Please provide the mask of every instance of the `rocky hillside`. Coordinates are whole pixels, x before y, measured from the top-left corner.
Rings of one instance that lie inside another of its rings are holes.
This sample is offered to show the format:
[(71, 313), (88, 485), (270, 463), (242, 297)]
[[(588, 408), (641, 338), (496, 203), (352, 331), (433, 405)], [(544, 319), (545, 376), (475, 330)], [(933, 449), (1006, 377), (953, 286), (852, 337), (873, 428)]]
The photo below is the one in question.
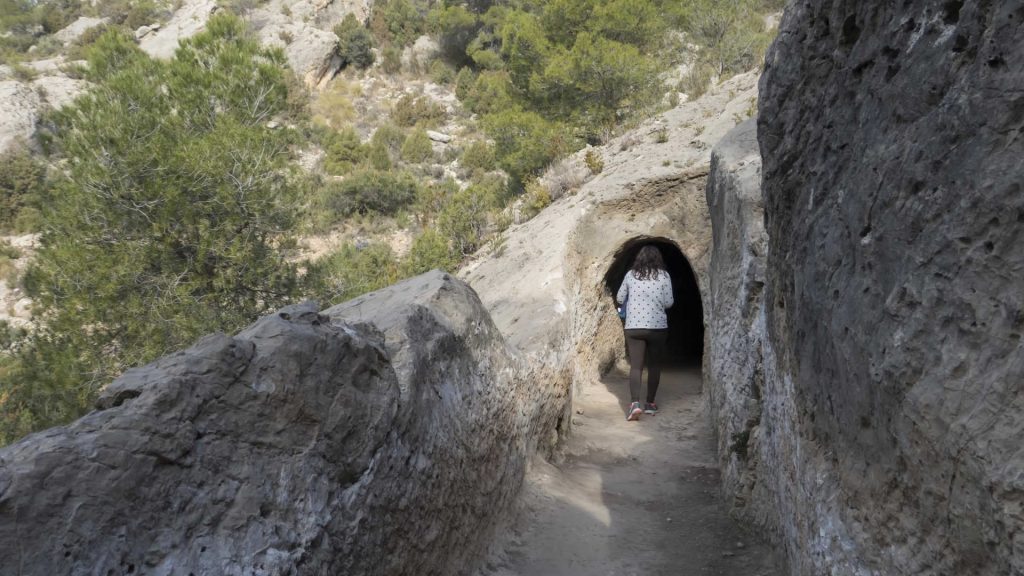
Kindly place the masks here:
[(793, 2), (788, 9), (762, 79), (757, 138), (764, 167), (760, 194), (753, 125), (739, 130), (716, 150), (715, 173), (708, 191), (715, 232), (709, 383), (727, 486), (739, 513), (776, 529), (797, 574), (960, 574), (999, 575), (1024, 573), (1021, 436), (1024, 426), (1020, 373), (1024, 356), (1021, 345), (1024, 196), (1020, 194), (1023, 28), (1020, 2), (969, 3), (920, 1), (901, 5)]

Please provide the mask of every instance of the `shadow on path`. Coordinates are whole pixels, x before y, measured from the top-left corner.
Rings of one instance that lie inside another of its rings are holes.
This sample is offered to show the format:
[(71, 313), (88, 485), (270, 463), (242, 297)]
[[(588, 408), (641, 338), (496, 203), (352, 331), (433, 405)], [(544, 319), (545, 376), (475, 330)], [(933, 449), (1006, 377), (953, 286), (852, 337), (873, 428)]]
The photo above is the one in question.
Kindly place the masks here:
[(720, 483), (714, 450), (714, 440), (699, 397), (701, 377), (699, 368), (671, 368), (665, 371), (658, 400), (662, 413), (626, 423), (623, 415), (628, 398), (626, 375), (617, 370), (584, 388), (574, 405), (583, 413), (574, 415), (574, 435), (566, 444), (564, 461), (557, 464), (537, 462), (528, 476), (523, 513), (503, 557), (494, 559), (484, 574), (499, 576), (594, 576), (605, 575), (668, 576), (716, 574), (732, 576), (783, 576), (782, 563), (772, 548), (731, 520), (720, 498)]

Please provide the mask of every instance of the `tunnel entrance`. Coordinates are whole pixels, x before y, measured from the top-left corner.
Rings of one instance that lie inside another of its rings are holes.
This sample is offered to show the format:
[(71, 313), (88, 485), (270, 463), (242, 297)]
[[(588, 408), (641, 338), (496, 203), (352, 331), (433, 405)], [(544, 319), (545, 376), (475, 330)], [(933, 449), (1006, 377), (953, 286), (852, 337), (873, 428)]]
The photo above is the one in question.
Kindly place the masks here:
[(609, 297), (613, 299), (640, 249), (648, 245), (656, 246), (661, 253), (672, 281), (674, 296), (674, 306), (668, 310), (669, 337), (664, 351), (663, 366), (700, 366), (703, 354), (704, 334), (703, 312), (700, 292), (695, 273), (686, 257), (676, 243), (666, 238), (641, 236), (627, 241), (615, 252), (613, 260), (604, 277), (604, 284), (609, 293)]

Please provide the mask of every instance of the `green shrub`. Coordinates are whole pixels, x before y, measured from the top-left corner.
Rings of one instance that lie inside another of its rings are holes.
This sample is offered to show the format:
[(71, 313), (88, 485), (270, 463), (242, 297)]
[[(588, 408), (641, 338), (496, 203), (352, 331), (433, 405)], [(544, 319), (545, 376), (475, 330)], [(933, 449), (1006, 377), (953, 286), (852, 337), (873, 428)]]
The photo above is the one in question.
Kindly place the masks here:
[(488, 210), (495, 211), (500, 211), (505, 205), (510, 198), (510, 193), (507, 177), (501, 173), (476, 174), (469, 187), (473, 190), (473, 193), (481, 198)]
[(392, 215), (412, 204), (416, 200), (419, 187), (416, 178), (405, 172), (397, 172), (368, 169), (362, 169), (354, 172), (341, 181), (328, 183), (322, 193), (322, 207), (332, 219), (332, 223), (340, 222), (343, 218), (356, 214), (377, 214)]
[(528, 92), (530, 79), (534, 74), (544, 69), (548, 57), (553, 51), (551, 43), (545, 34), (538, 19), (532, 14), (516, 11), (508, 15), (504, 21), (500, 30), (501, 42), (501, 53), (506, 62), (506, 67), (509, 71), (511, 83), (521, 92)]
[[(17, 271), (14, 262), (22, 257), (22, 252), (5, 240), (0, 239), (0, 279), (6, 282), (10, 286), (16, 284)], [(4, 329), (4, 325), (0, 323), (0, 344), (3, 344)], [(2, 353), (3, 346), (0, 346), (0, 353)]]
[(15, 145), (14, 149), (0, 155), (0, 231), (19, 232), (29, 232), (19, 224), (19, 217), (26, 208), (38, 205), (45, 186), (45, 167), (28, 152)]
[(714, 69), (711, 66), (699, 63), (695, 63), (693, 67), (683, 76), (678, 85), (678, 90), (686, 94), (691, 101), (699, 98), (705, 94), (715, 73)]
[(504, 71), (484, 71), (477, 76), (472, 87), (464, 100), (467, 107), (474, 112), (480, 114), (484, 114), (510, 109), (514, 104), (513, 89), (508, 72)]
[(447, 4), (434, 9), (428, 14), (428, 25), (433, 34), (437, 37), (442, 53), (447, 60), (458, 66), (468, 64), (470, 60), (466, 49), (476, 36), (481, 27), (481, 23), (476, 15), (463, 6)]
[(589, 30), (599, 36), (621, 43), (633, 45), (643, 49), (654, 50), (667, 31), (667, 24), (657, 5), (649, 0), (611, 0), (596, 5), (587, 26)]
[(406, 139), (401, 148), (401, 155), (403, 160), (413, 163), (421, 163), (426, 162), (433, 157), (433, 149), (431, 141), (423, 129), (416, 129)]
[(460, 166), (469, 171), (474, 171), (479, 170), (485, 172), (493, 171), (496, 167), (494, 147), (483, 140), (473, 140), (463, 151), (460, 160)]
[(578, 142), (566, 134), (567, 130), (559, 124), (550, 122), (537, 113), (514, 108), (487, 115), (483, 120), (486, 132), (495, 141), (495, 154), (498, 165), (508, 173), (512, 179), (513, 188), (520, 188), (527, 179), (537, 176), (550, 162), (578, 148)]
[(700, 47), (699, 56), (702, 63), (711, 67), (713, 74), (720, 76), (749, 70), (758, 64), (772, 38), (771, 32), (766, 29), (763, 13), (765, 8), (761, 0), (731, 0), (727, 2), (716, 0), (690, 0), (683, 15), (679, 19), (689, 39)]
[(598, 174), (602, 172), (604, 167), (604, 161), (599, 153), (598, 153), (593, 149), (589, 149), (585, 154), (584, 161), (591, 173)]
[(460, 69), (455, 79), (455, 89), (456, 97), (461, 101), (466, 101), (476, 81), (476, 75), (472, 69), (467, 66)]
[(399, 126), (412, 127), (412, 126), (435, 127), (441, 124), (447, 115), (444, 107), (427, 96), (415, 96), (411, 94), (405, 94), (392, 106), (391, 119)]
[(379, 2), (374, 2), (371, 9), (369, 21), (369, 29), (381, 44), (391, 44), (399, 48), (412, 44), (418, 36), (424, 32), (425, 16), (415, 4), (409, 0), (386, 0)]
[(389, 171), (393, 166), (393, 161), (390, 153), (385, 145), (378, 141), (375, 141), (370, 143), (368, 154), (368, 160), (371, 167), (378, 171)]
[(660, 92), (659, 67), (656, 61), (633, 46), (584, 32), (578, 35), (571, 49), (559, 51), (550, 57), (544, 70), (530, 79), (530, 95), (558, 117), (565, 118), (595, 134), (616, 123), (621, 117), (632, 115), (655, 102)]
[(458, 258), (453, 254), (448, 240), (443, 234), (432, 228), (428, 228), (415, 238), (408, 254), (401, 264), (400, 269), (402, 276), (409, 277), (421, 274), (434, 269), (438, 269), (450, 272), (454, 272), (458, 264)]
[(328, 174), (343, 175), (349, 172), (357, 165), (367, 159), (368, 153), (368, 147), (362, 144), (358, 135), (353, 128), (348, 128), (339, 132), (329, 132), (324, 139), (324, 169)]
[(458, 192), (460, 186), (450, 177), (442, 180), (436, 183), (431, 183), (420, 188), (418, 195), (416, 208), (424, 222), (432, 221), (443, 209), (451, 196)]
[(431, 78), (436, 84), (444, 86), (452, 83), (456, 78), (456, 73), (453, 67), (439, 58), (430, 61), (429, 70), (429, 74)]
[(405, 132), (400, 128), (393, 124), (383, 124), (376, 129), (371, 138), (371, 143), (384, 146), (391, 154), (396, 155), (398, 154), (406, 138)]
[(157, 61), (140, 52), (131, 36), (115, 30), (98, 39), (90, 53), (89, 78), (94, 85), (87, 94), (53, 116), (56, 150), (64, 157), (66, 173), (46, 195), (45, 232), (23, 282), (46, 324), (36, 327), (17, 357), (15, 377), (0, 380), (5, 412), (16, 413), (2, 425), (15, 421), (41, 427), (57, 424), (88, 411), (97, 390), (122, 370), (191, 344), (197, 337), (217, 330), (232, 332), (293, 299), (299, 291), (297, 269), (278, 251), (295, 223), (295, 189), (289, 175), (292, 135), (287, 129), (267, 130), (266, 119), (283, 112), (288, 102), (283, 53), (262, 48), (239, 21), (226, 15), (214, 15), (203, 32), (183, 42), (174, 60)]
[(313, 295), (324, 305), (332, 305), (387, 286), (398, 280), (398, 263), (390, 247), (380, 243), (373, 243), (362, 247), (347, 245), (311, 263), (307, 271), (307, 283)]
[(545, 208), (551, 204), (552, 200), (550, 193), (547, 188), (535, 180), (533, 180), (526, 185), (526, 190), (523, 196), (522, 215), (523, 219), (527, 220), (532, 218)]
[(504, 62), (499, 54), (491, 50), (480, 50), (473, 52), (472, 59), (475, 65), (479, 68), (487, 70), (501, 70), (504, 66)]
[(349, 13), (333, 30), (338, 38), (338, 53), (344, 66), (351, 65), (363, 70), (374, 63), (373, 38), (370, 32), (362, 26), (353, 14)]
[(567, 46), (571, 46), (578, 33), (586, 29), (587, 24), (593, 12), (594, 6), (598, 3), (591, 0), (549, 0), (544, 6), (540, 16), (540, 20), (544, 31), (552, 41)]
[(386, 45), (382, 51), (382, 62), (381, 66), (385, 73), (390, 74), (396, 74), (400, 72), (402, 67), (401, 58), (401, 50), (395, 46), (391, 45)]
[(159, 12), (157, 6), (154, 2), (146, 0), (138, 0), (133, 2), (130, 9), (124, 15), (124, 20), (120, 23), (132, 32), (143, 26), (151, 24), (157, 21), (159, 16)]
[(110, 27), (106, 25), (99, 25), (88, 29), (67, 48), (66, 57), (70, 60), (82, 60), (87, 58), (87, 51)]
[(471, 186), (452, 195), (438, 216), (437, 221), (438, 228), (443, 235), (450, 240), (454, 254), (461, 256), (469, 255), (476, 251), (482, 243), (486, 231), (488, 215), (488, 199), (477, 189)]

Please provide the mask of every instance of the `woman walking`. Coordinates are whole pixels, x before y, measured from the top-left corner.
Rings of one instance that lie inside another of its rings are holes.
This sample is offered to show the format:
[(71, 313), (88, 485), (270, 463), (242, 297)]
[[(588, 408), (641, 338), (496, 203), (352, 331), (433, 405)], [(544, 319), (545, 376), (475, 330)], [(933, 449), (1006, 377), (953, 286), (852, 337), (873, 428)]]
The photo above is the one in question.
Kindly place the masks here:
[[(655, 399), (660, 381), (660, 368), (661, 353), (668, 334), (667, 309), (674, 304), (671, 278), (666, 270), (660, 250), (652, 244), (642, 248), (636, 257), (630, 270), (626, 275), (616, 295), (616, 300), (626, 311), (624, 330), (631, 367), (629, 381), (631, 404), (627, 413), (627, 420), (634, 421), (640, 418), (641, 413), (656, 414), (657, 410)], [(642, 409), (640, 403), (641, 380), (646, 358), (648, 373), (646, 403)]]

